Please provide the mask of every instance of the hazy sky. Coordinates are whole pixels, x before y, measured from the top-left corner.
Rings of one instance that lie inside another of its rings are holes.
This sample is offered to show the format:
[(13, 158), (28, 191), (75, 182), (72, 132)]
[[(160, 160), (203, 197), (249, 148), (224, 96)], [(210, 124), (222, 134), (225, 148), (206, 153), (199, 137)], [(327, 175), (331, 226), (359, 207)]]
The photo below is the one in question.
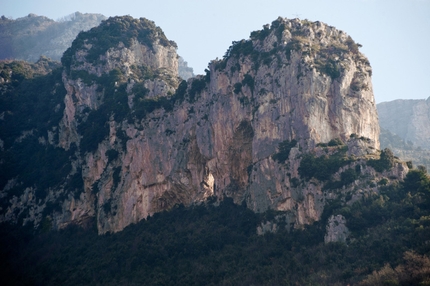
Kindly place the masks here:
[(32, 13), (49, 17), (54, 20), (78, 11), (84, 13), (99, 13), (106, 16), (129, 15), (137, 18), (144, 17), (153, 21), (162, 28), (168, 38), (178, 43), (178, 54), (182, 56), (194, 70), (195, 74), (201, 74), (212, 59), (221, 58), (233, 41), (248, 39), (251, 31), (261, 29), (264, 24), (270, 23), (278, 17), (298, 18), (324, 22), (346, 32), (357, 42), (363, 45), (361, 51), (369, 58), (373, 71), (373, 84), (376, 101), (380, 102), (398, 99), (422, 99), (430, 97), (430, 0), (256, 0), (182, 0), (70, 0), (0, 0), (0, 14), (16, 19)]

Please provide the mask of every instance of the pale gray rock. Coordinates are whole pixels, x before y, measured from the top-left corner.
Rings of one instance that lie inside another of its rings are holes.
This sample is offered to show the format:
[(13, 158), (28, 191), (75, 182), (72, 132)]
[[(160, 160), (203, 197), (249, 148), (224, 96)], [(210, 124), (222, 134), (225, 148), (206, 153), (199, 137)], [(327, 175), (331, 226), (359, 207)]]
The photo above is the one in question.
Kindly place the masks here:
[(193, 68), (188, 66), (188, 63), (181, 57), (179, 57), (178, 60), (178, 73), (181, 78), (185, 80), (187, 80), (195, 76), (193, 72)]
[(326, 244), (332, 242), (341, 242), (345, 243), (347, 238), (348, 238), (349, 232), (348, 228), (346, 226), (346, 218), (341, 215), (335, 215), (337, 216), (332, 215), (329, 219), (326, 228), (326, 234), (324, 238), (324, 241)]

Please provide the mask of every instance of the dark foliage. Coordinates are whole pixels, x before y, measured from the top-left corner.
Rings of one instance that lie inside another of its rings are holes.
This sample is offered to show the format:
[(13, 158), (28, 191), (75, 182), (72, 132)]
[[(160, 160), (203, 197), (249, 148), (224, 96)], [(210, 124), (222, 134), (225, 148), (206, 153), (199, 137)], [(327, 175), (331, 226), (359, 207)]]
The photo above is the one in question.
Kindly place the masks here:
[(302, 159), (298, 170), (301, 177), (305, 179), (309, 179), (313, 177), (321, 181), (326, 181), (331, 179), (331, 176), (341, 168), (351, 162), (351, 159), (343, 156), (342, 152), (338, 152), (333, 155), (325, 155), (318, 157), (312, 154), (305, 154)]
[[(27, 63), (15, 62), (2, 66), (3, 70), (10, 70), (12, 74), (9, 83), (5, 84), (7, 90), (0, 94), (0, 112), (4, 114), (4, 118), (0, 122), (0, 133), (4, 142), (4, 150), (0, 155), (0, 190), (4, 187), (8, 180), (17, 177), (22, 184), (7, 192), (8, 198), (21, 194), (24, 188), (32, 186), (37, 188), (36, 195), (40, 198), (44, 198), (49, 187), (62, 183), (65, 177), (71, 169), (69, 159), (73, 154), (62, 149), (56, 148), (49, 144), (42, 144), (40, 140), (48, 141), (48, 131), (58, 124), (61, 119), (64, 106), (63, 100), (66, 93), (61, 80), (61, 69), (55, 69), (50, 73), (43, 75), (49, 67), (49, 62), (42, 63), (41, 61), (32, 65)], [(43, 63), (44, 68), (40, 68)]]
[(3, 188), (7, 181), (12, 178), (17, 177), (22, 184), (13, 191), (8, 191), (8, 196), (19, 195), (27, 187), (37, 187), (36, 196), (41, 199), (45, 198), (47, 189), (62, 183), (71, 170), (71, 166), (69, 158), (72, 154), (60, 148), (56, 148), (51, 145), (44, 146), (40, 144), (37, 139), (31, 136), (14, 145), (13, 147), (1, 154), (3, 160), (0, 166), (0, 170), (3, 176), (1, 188)]
[(382, 150), (380, 155), (380, 159), (377, 160), (373, 159), (368, 161), (367, 164), (375, 169), (376, 171), (381, 172), (393, 168), (394, 164), (394, 156), (391, 150), (387, 148), (383, 150)]
[(111, 149), (106, 151), (106, 155), (108, 158), (109, 162), (116, 160), (118, 158), (119, 152), (116, 150)]
[(333, 139), (332, 139), (328, 142), (328, 146), (330, 147), (339, 146), (345, 145), (344, 144), (341, 139), (337, 138)]
[(272, 154), (272, 159), (278, 162), (279, 163), (283, 163), (288, 159), (291, 149), (297, 145), (297, 141), (293, 139), (292, 141), (287, 140), (280, 142), (278, 146), (278, 152), (273, 155)]
[(231, 57), (237, 57), (241, 55), (245, 56), (250, 55), (253, 51), (253, 46), (252, 41), (240, 40), (242, 41), (233, 41), (232, 44), (226, 52), (224, 56), (224, 60), (226, 60), (230, 58)]
[(12, 75), (11, 82), (7, 85), (12, 85), (8, 90), (0, 95), (0, 112), (4, 114), (4, 119), (0, 121), (0, 133), (5, 142), (5, 149), (9, 148), (18, 136), (20, 136), (22, 131), (29, 131), (34, 129), (42, 135), (46, 135), (47, 130), (57, 125), (62, 116), (61, 110), (65, 107), (63, 101), (66, 91), (62, 85), (61, 74), (61, 69), (56, 69), (49, 75), (32, 77), (33, 73), (22, 66), (18, 64), (12, 66)]
[(113, 69), (108, 75), (104, 75), (100, 77), (95, 78), (96, 83), (104, 90), (104, 102), (98, 109), (89, 111), (88, 116), (85, 120), (78, 125), (78, 130), (82, 137), (80, 144), (80, 149), (82, 153), (95, 151), (100, 143), (109, 135), (109, 121), (112, 115), (116, 121), (121, 121), (125, 119), (129, 113), (128, 99), (126, 89), (126, 84), (117, 85), (116, 83), (119, 82), (122, 76), (121, 71), (117, 69)]
[[(176, 90), (175, 94), (170, 97), (162, 97), (150, 98), (146, 97), (147, 91), (144, 87), (140, 93), (137, 89), (135, 92), (134, 104), (133, 109), (133, 116), (138, 119), (142, 119), (148, 114), (154, 111), (154, 110), (162, 108), (167, 111), (172, 111), (175, 105), (180, 103), (185, 100), (187, 93), (188, 84), (184, 79), (179, 85)], [(199, 89), (204, 81), (202, 80), (194, 87), (192, 99), (190, 95), (190, 100), (193, 99), (194, 100), (197, 93), (202, 91)]]
[(263, 30), (255, 31), (251, 32), (250, 38), (253, 39), (257, 39), (261, 41), (263, 40), (270, 34), (271, 30), (269, 26), (270, 25), (264, 25), (263, 28)]
[(192, 81), (191, 87), (188, 93), (190, 103), (194, 103), (198, 98), (197, 96), (206, 88), (207, 84), (206, 78), (204, 77), (203, 77), (199, 79), (197, 78)]
[(242, 83), (238, 82), (239, 83), (235, 83), (234, 86), (234, 92), (235, 94), (239, 94), (242, 90)]
[[(333, 181), (331, 180), (325, 184), (323, 189), (325, 190), (330, 189), (338, 189), (343, 187), (352, 183), (359, 178), (359, 176), (360, 172), (353, 168), (349, 168), (340, 174), (342, 178), (338, 181)], [(358, 170), (360, 170), (359, 167)]]
[[(234, 205), (231, 199), (225, 199), (217, 208), (210, 204), (185, 208), (181, 206), (174, 207), (171, 211), (156, 214), (147, 220), (127, 227), (122, 232), (98, 236), (94, 231), (72, 226), (62, 231), (34, 234), (27, 230), (2, 224), (0, 228), (0, 244), (2, 281), (8, 285), (90, 285), (94, 284), (113, 285), (123, 284), (158, 285), (218, 285), (222, 284), (247, 285), (342, 285), (358, 283), (388, 263), (394, 268), (403, 262), (404, 252), (413, 251), (419, 255), (430, 255), (430, 246), (426, 242), (430, 236), (429, 212), (430, 178), (421, 170), (413, 170), (403, 185), (381, 188), (381, 194), (363, 199), (349, 206), (345, 206), (339, 201), (333, 201), (326, 206), (321, 221), (300, 230), (288, 231), (281, 229), (276, 234), (256, 235), (256, 226), (262, 221), (273, 219), (277, 213), (255, 214), (244, 206)], [(323, 241), (326, 219), (333, 214), (341, 214), (346, 217), (351, 239), (348, 244), (332, 243), (325, 245)], [(407, 285), (418, 285), (426, 276), (402, 277)], [(113, 206), (109, 203), (102, 207), (107, 211), (112, 211)]]
[(317, 68), (323, 73), (331, 77), (333, 80), (338, 78), (341, 74), (341, 70), (338, 63), (334, 60), (332, 59), (328, 59), (324, 61), (318, 61), (316, 64)]
[(255, 86), (255, 81), (253, 77), (249, 74), (248, 73), (244, 75), (244, 79), (242, 81), (242, 85), (247, 85), (250, 89), (253, 94)]

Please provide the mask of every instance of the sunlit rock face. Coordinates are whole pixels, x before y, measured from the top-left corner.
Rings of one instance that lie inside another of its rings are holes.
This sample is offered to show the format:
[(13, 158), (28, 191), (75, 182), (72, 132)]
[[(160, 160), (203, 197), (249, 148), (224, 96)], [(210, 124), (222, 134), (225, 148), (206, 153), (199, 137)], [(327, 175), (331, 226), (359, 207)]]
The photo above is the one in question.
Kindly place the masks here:
[[(178, 57), (176, 53), (176, 44), (166, 39), (161, 30), (148, 20), (128, 17), (116, 17), (108, 20), (86, 34), (82, 33), (63, 57), (63, 83), (67, 91), (63, 116), (58, 129), (59, 147), (69, 150), (76, 150), (72, 174), (81, 174), (83, 181), (82, 192), (78, 195), (68, 195), (63, 187), (52, 191), (63, 193), (66, 199), (54, 202), (61, 208), (49, 214), (56, 229), (72, 223), (81, 223), (89, 218), (95, 218), (99, 233), (115, 232), (150, 215), (170, 208), (177, 204), (189, 205), (201, 202), (212, 196), (220, 200), (229, 196), (237, 203), (244, 203), (257, 213), (272, 209), (288, 213), (289, 223), (296, 228), (319, 220), (327, 200), (335, 198), (335, 192), (323, 191), (323, 183), (316, 179), (304, 180), (299, 170), (303, 155), (309, 153), (328, 156), (339, 151), (340, 147), (324, 148), (316, 145), (337, 138), (345, 143), (345, 156), (365, 157), (376, 156), (379, 145), (379, 128), (371, 81), (371, 68), (366, 58), (359, 52), (357, 44), (345, 33), (322, 23), (279, 18), (261, 31), (253, 32), (250, 39), (233, 43), (223, 59), (210, 62), (206, 75), (183, 81), (178, 77)], [(279, 142), (298, 142), (292, 145), (287, 156), (282, 160), (275, 160), (273, 156), (279, 151)], [(366, 192), (367, 187), (356, 181), (343, 188), (343, 192)], [(355, 161), (339, 170), (337, 177), (349, 166), (360, 169), (365, 161)], [(362, 167), (363, 172), (371, 173), (371, 169)]]

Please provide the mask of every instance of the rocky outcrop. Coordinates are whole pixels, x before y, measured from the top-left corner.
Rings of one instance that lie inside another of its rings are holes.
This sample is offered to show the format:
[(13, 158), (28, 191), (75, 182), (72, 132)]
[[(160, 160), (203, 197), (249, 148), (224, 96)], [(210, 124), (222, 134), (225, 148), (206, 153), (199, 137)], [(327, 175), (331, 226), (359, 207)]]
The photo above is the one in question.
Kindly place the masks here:
[(388, 102), (379, 103), (377, 106), (379, 117), (381, 127), (397, 135), (407, 142), (412, 142), (417, 147), (428, 149), (430, 149), (430, 97), (426, 100), (396, 100)]
[(337, 215), (335, 216), (331, 216), (328, 221), (328, 223), (326, 227), (326, 234), (324, 238), (324, 241), (326, 244), (332, 242), (341, 242), (345, 243), (347, 238), (348, 238), (349, 232), (348, 228), (346, 226), (346, 218), (341, 215)]
[[(246, 203), (252, 211), (261, 212), (271, 209), (287, 213), (290, 226), (298, 227), (319, 220), (327, 201), (342, 196), (345, 203), (359, 190), (361, 194), (377, 191), (376, 184), (371, 186), (365, 182), (383, 179), (388, 173), (376, 172), (365, 160), (379, 158), (379, 126), (372, 90), (370, 64), (347, 34), (323, 23), (279, 18), (262, 30), (251, 33), (251, 39), (233, 43), (222, 60), (215, 60), (210, 63), (206, 75), (183, 81), (178, 77), (178, 64), (175, 43), (167, 40), (162, 31), (149, 20), (126, 17), (115, 17), (103, 22), (99, 27), (80, 34), (61, 59), (64, 67), (62, 80), (67, 92), (64, 101), (63, 117), (58, 127), (49, 131), (59, 137), (58, 146), (73, 153), (70, 177), (77, 176), (82, 179), (82, 186), (72, 194), (63, 186), (53, 186), (39, 205), (47, 204), (48, 200), (58, 206), (48, 214), (54, 228), (61, 228), (71, 223), (81, 224), (89, 218), (95, 218), (99, 233), (120, 231), (128, 225), (178, 204), (192, 205), (213, 197), (220, 200), (228, 196), (238, 203)], [(390, 172), (394, 173), (388, 181), (404, 176), (405, 165), (399, 162)], [(22, 196), (16, 199), (25, 207), (26, 199)], [(33, 220), (37, 226), (43, 218), (34, 216)], [(329, 169), (324, 175), (316, 170)], [(14, 214), (12, 206), (6, 210)]]

